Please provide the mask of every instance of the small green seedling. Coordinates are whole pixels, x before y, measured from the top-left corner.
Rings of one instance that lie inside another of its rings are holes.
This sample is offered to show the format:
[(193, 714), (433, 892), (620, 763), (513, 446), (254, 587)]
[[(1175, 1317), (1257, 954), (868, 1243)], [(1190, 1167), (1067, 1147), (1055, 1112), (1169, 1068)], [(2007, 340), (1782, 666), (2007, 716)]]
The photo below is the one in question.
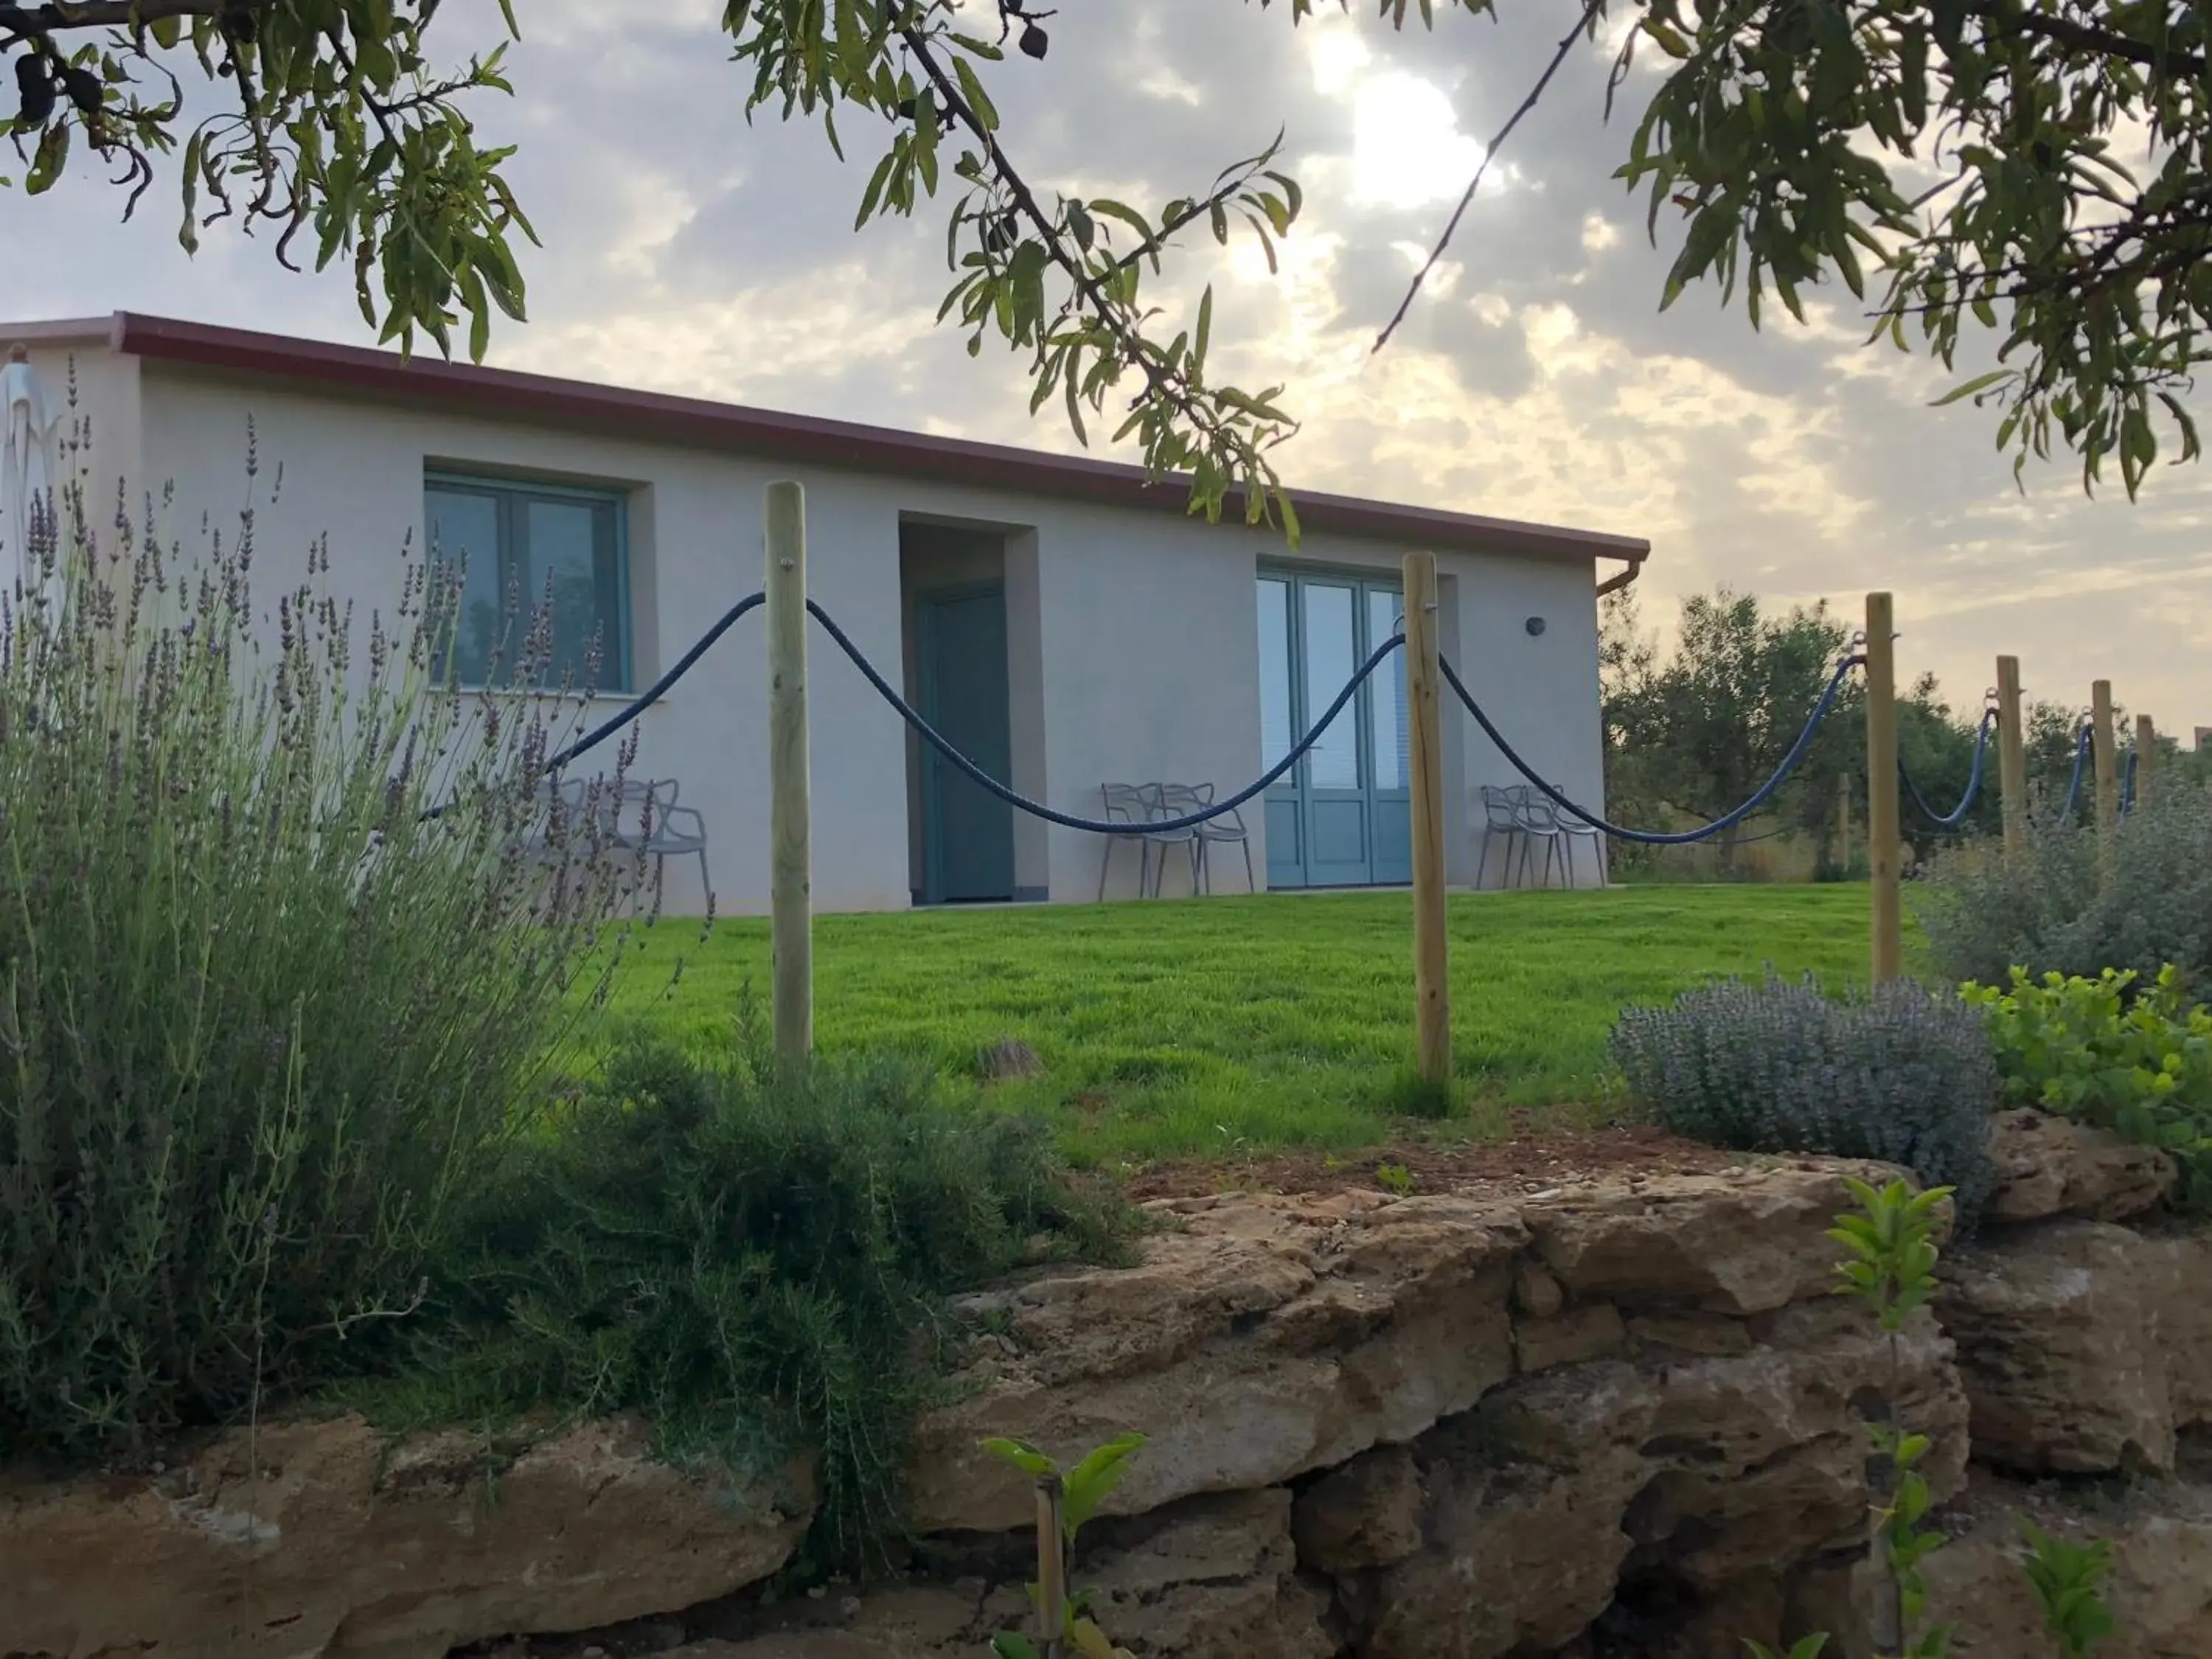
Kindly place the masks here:
[(1875, 1315), (1889, 1343), (1891, 1377), (1883, 1419), (1869, 1425), (1874, 1451), (1873, 1553), (1879, 1576), (1873, 1632), (1875, 1652), (1885, 1659), (1940, 1659), (1948, 1650), (1952, 1628), (1938, 1624), (1912, 1636), (1926, 1609), (1926, 1590), (1920, 1564), (1945, 1541), (1940, 1530), (1923, 1524), (1933, 1506), (1932, 1495), (1919, 1467), (1931, 1446), (1928, 1437), (1906, 1431), (1898, 1421), (1896, 1407), (1905, 1378), (1899, 1336), (1912, 1315), (1934, 1297), (1938, 1251), (1934, 1240), (1948, 1187), (1917, 1192), (1899, 1178), (1878, 1189), (1856, 1179), (1847, 1182), (1859, 1210), (1841, 1215), (1830, 1236), (1847, 1250), (1838, 1267), (1838, 1291), (1856, 1299)]
[(1375, 1172), (1377, 1182), (1383, 1188), (1395, 1195), (1401, 1197), (1410, 1194), (1415, 1187), (1415, 1177), (1407, 1167), (1400, 1164), (1384, 1163), (1377, 1165)]
[(2095, 1644), (2114, 1632), (2115, 1620), (2099, 1594), (2111, 1564), (2111, 1546), (2102, 1539), (2083, 1545), (2051, 1537), (2023, 1519), (2021, 1528), (2031, 1553), (2023, 1568), (2045, 1613), (2047, 1630), (2057, 1639), (2062, 1659), (2085, 1659)]
[(1820, 1659), (1829, 1638), (1825, 1632), (1815, 1632), (1804, 1637), (1789, 1649), (1785, 1655), (1778, 1655), (1759, 1643), (1747, 1641), (1745, 1644), (1752, 1659)]
[(1115, 1647), (1086, 1612), (1092, 1592), (1066, 1593), (1065, 1561), (1082, 1526), (1091, 1520), (1125, 1473), (1127, 1459), (1146, 1443), (1145, 1436), (1129, 1432), (1094, 1449), (1071, 1468), (1062, 1471), (1042, 1449), (1018, 1439), (994, 1438), (983, 1441), (983, 1448), (1037, 1479), (1046, 1511), (1057, 1516), (1057, 1530), (1041, 1521), (1038, 1537), (1039, 1578), (1026, 1588), (1048, 1636), (1045, 1650), (1023, 1632), (1005, 1632), (992, 1638), (992, 1651), (997, 1659), (1042, 1659), (1047, 1651), (1079, 1656), (1079, 1659), (1135, 1659), (1127, 1650)]

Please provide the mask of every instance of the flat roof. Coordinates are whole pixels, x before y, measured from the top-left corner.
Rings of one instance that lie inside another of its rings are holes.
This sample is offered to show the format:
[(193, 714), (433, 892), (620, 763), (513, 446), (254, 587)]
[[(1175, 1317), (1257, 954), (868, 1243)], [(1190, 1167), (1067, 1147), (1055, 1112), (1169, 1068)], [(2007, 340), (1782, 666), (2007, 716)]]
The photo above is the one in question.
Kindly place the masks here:
[[(119, 311), (106, 318), (15, 325), (6, 337), (36, 341), (100, 340), (117, 353), (241, 375), (298, 380), (510, 419), (605, 430), (626, 437), (659, 438), (759, 458), (1178, 513), (1188, 508), (1187, 479), (1154, 480), (1137, 466), (463, 363)], [(1499, 553), (1566, 560), (1613, 559), (1638, 568), (1650, 553), (1645, 539), (1292, 489), (1301, 521), (1310, 527), (1438, 550)], [(1241, 518), (1242, 495), (1232, 494), (1230, 507)]]

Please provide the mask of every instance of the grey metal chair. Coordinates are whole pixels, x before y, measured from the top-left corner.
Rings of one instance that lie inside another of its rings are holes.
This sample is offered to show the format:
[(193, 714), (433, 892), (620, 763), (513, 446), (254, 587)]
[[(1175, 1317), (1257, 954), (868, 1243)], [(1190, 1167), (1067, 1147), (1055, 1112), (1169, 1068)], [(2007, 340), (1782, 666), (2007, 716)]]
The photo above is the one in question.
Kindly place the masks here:
[(1545, 848), (1543, 867), (1535, 884), (1548, 885), (1553, 866), (1561, 860), (1565, 832), (1561, 827), (1559, 815), (1551, 803), (1527, 785), (1511, 787), (1504, 792), (1522, 838), (1522, 873), (1530, 874), (1535, 842), (1541, 841)]
[(1115, 831), (1104, 837), (1097, 901), (1103, 903), (1112, 856), (1117, 844), (1134, 842), (1139, 853), (1140, 865), (1138, 896), (1145, 896), (1150, 872), (1150, 844), (1140, 826), (1151, 816), (1142, 785), (1109, 782), (1101, 785), (1103, 817), (1108, 822), (1128, 823), (1131, 827), (1127, 832)]
[(623, 779), (617, 785), (612, 834), (614, 846), (655, 861), (655, 887), (661, 885), (668, 857), (697, 857), (700, 865), (703, 893), (713, 892), (707, 856), (707, 835), (702, 817), (696, 809), (678, 805), (680, 785), (675, 779), (649, 780)]
[(1603, 835), (1595, 825), (1570, 813), (1554, 808), (1553, 816), (1559, 832), (1565, 856), (1566, 885), (1571, 888), (1577, 885), (1575, 872), (1575, 845), (1579, 841), (1588, 840), (1599, 876), (1601, 887), (1606, 884)]
[[(1205, 845), (1197, 825), (1169, 830), (1146, 830), (1144, 836), (1148, 844), (1159, 849), (1159, 858), (1153, 872), (1153, 897), (1162, 896), (1170, 848), (1182, 847), (1188, 857), (1194, 895), (1199, 891)], [(1198, 799), (1189, 786), (1152, 782), (1140, 787), (1148, 821), (1154, 823), (1185, 816), (1207, 804)]]
[(1525, 833), (1516, 813), (1507, 790), (1492, 786), (1481, 786), (1479, 792), (1484, 814), (1483, 838), (1478, 862), (1476, 887), (1480, 890), (1486, 872), (1486, 862), (1492, 839), (1503, 836), (1504, 842), (1504, 855), (1505, 877), (1501, 884), (1510, 886), (1516, 838)]
[[(1241, 849), (1247, 871), (1248, 891), (1256, 892), (1256, 878), (1252, 860), (1249, 835), (1238, 808), (1231, 808), (1197, 826), (1200, 845), (1200, 868), (1206, 892), (1211, 893), (1211, 848), (1217, 844), (1236, 846)], [(1214, 805), (1215, 786), (1210, 782), (1189, 787), (1194, 805), (1186, 810), (1200, 810)]]
[[(1249, 890), (1256, 892), (1256, 881), (1250, 854), (1249, 833), (1237, 810), (1232, 809), (1188, 830), (1173, 832), (1164, 839), (1191, 847), (1194, 891), (1211, 892), (1210, 848), (1218, 843), (1243, 847)], [(1194, 785), (1164, 784), (1160, 786), (1160, 817), (1178, 817), (1207, 809), (1214, 804), (1215, 786), (1210, 783)]]

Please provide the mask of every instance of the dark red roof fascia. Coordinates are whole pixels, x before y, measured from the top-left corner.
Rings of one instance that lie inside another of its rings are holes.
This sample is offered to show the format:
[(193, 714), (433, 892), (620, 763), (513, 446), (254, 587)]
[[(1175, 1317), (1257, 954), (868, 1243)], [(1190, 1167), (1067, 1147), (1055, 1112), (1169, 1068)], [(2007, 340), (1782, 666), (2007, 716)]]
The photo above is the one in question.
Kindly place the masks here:
[[(501, 369), (119, 312), (109, 330), (112, 347), (127, 355), (246, 375), (299, 380), (532, 422), (577, 425), (808, 465), (854, 470), (1129, 507), (1183, 511), (1188, 488), (1181, 479), (1152, 482), (1139, 467)], [(1413, 546), (1569, 559), (1618, 558), (1639, 566), (1650, 549), (1642, 539), (1333, 495), (1292, 493), (1302, 522), (1310, 527)]]

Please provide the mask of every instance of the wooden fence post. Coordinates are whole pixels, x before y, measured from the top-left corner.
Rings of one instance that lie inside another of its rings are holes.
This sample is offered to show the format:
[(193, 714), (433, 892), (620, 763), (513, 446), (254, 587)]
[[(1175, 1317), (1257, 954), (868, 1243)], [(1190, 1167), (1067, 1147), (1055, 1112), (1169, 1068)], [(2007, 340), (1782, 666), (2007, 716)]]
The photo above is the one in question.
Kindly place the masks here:
[(1899, 978), (1902, 971), (1900, 865), (1903, 847), (1899, 812), (1893, 601), (1891, 593), (1876, 592), (1867, 596), (1865, 655), (1868, 757), (1868, 844), (1872, 878), (1871, 978), (1877, 986)]
[(1452, 1076), (1452, 1058), (1449, 991), (1438, 633), (1438, 586), (1434, 553), (1421, 550), (1403, 556), (1404, 650), (1409, 741), (1417, 1051), (1419, 1074), (1430, 1083), (1449, 1085)]
[(2145, 714), (2138, 715), (2136, 723), (2136, 756), (2134, 805), (2138, 808), (2148, 802), (2154, 793), (2158, 753), (2156, 732), (2153, 717)]
[(2119, 774), (2112, 686), (2108, 680), (2094, 681), (2092, 707), (2095, 779), (2095, 821), (2100, 847), (2109, 859), (2118, 817)]
[(2008, 855), (2017, 856), (2024, 851), (2027, 826), (2028, 799), (2019, 659), (2008, 655), (1996, 659), (1999, 720), (1999, 756), (2004, 846)]
[(1851, 860), (1852, 820), (1850, 779), (1846, 775), (1838, 779), (1838, 849), (1837, 867), (1841, 878), (1847, 879)]
[(1036, 1479), (1038, 1566), (1037, 1600), (1043, 1659), (1071, 1659), (1066, 1651), (1066, 1635), (1067, 1597), (1064, 1537), (1064, 1480), (1059, 1474), (1048, 1474)]
[(812, 1042), (811, 887), (810, 763), (806, 680), (807, 641), (805, 492), (796, 482), (776, 482), (768, 487), (764, 508), (765, 582), (769, 676), (769, 764), (771, 791), (771, 969), (774, 1048), (779, 1057), (795, 1060), (810, 1053)]

